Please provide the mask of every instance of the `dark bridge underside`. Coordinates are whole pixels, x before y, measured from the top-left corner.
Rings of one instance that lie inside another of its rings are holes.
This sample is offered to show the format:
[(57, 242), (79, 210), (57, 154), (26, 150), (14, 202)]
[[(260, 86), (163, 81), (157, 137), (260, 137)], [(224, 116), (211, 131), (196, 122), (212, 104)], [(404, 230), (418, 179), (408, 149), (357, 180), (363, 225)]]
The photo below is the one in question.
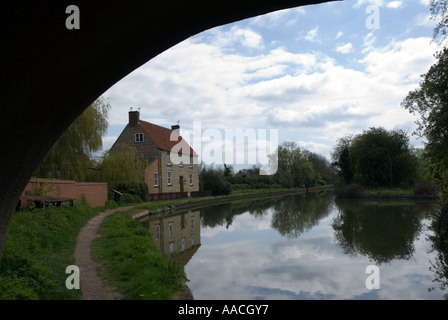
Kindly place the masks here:
[[(116, 0), (106, 1), (96, 0), (86, 1), (42, 0), (30, 2), (9, 1), (0, 8), (0, 29), (2, 41), (0, 79), (1, 96), (0, 119), (0, 258), (10, 219), (21, 193), (37, 165), (66, 128), (97, 98), (119, 80), (166, 49), (199, 32), (223, 24), (282, 9), (326, 2), (335, 0), (232, 0), (220, 1), (198, 0), (148, 0), (144, 1)], [(66, 7), (73, 4), (80, 9), (80, 30), (68, 30), (64, 24), (67, 18)]]

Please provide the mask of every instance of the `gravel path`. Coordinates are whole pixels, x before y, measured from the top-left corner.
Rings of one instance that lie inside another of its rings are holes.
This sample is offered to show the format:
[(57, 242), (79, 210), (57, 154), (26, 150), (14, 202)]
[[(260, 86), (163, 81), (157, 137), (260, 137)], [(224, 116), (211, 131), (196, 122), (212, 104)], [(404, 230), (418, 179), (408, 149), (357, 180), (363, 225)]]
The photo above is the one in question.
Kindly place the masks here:
[(111, 300), (120, 299), (121, 295), (105, 284), (98, 274), (97, 269), (100, 265), (91, 258), (91, 244), (94, 239), (99, 237), (98, 229), (105, 217), (117, 211), (125, 211), (131, 209), (132, 205), (128, 207), (122, 207), (102, 212), (87, 222), (87, 223), (80, 231), (78, 236), (74, 254), (75, 260), (75, 265), (78, 266), (80, 273), (80, 285), (82, 292), (81, 300)]

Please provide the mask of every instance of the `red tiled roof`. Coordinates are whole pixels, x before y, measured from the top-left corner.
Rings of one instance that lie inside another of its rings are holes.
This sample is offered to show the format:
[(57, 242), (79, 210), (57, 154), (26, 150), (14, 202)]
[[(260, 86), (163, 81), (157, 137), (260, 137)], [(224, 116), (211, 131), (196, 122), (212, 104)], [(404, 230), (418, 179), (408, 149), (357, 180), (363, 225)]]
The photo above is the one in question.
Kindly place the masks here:
[(178, 151), (186, 154), (197, 156), (196, 152), (190, 146), (180, 135), (178, 139), (179, 140), (171, 141), (170, 138), (174, 130), (163, 127), (141, 120), (138, 122), (145, 132), (157, 146), (159, 148), (163, 150), (169, 151), (173, 150), (173, 147), (176, 146), (174, 151)]

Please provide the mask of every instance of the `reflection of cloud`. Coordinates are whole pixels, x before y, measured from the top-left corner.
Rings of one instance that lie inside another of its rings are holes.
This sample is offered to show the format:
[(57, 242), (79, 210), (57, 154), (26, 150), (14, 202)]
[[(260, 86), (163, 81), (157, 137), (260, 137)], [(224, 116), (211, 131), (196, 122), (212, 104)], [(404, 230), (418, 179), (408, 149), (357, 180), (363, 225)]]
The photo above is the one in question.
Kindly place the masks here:
[(395, 260), (380, 266), (381, 290), (369, 290), (365, 287), (366, 267), (375, 263), (362, 256), (355, 257), (342, 254), (340, 247), (334, 241), (331, 224), (337, 210), (333, 210), (331, 214), (321, 221), (311, 231), (303, 233), (298, 239), (285, 239), (267, 226), (273, 212), (259, 220), (247, 213), (235, 216), (232, 224), (226, 231), (225, 227), (207, 228), (201, 232), (202, 245), (185, 268), (194, 297), (198, 300), (205, 299), (404, 299), (440, 299), (440, 294), (436, 291), (428, 292), (426, 288), (432, 286), (432, 275), (428, 270), (430, 256), (426, 255), (429, 247), (423, 234), (415, 243), (415, 253), (411, 260)]

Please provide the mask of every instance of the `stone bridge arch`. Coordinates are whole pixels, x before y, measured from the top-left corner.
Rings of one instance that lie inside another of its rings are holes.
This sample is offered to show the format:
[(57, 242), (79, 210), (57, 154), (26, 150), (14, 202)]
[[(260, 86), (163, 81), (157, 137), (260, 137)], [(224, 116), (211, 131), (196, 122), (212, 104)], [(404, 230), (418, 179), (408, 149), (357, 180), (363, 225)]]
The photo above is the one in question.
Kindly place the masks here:
[[(336, 0), (235, 0), (217, 1), (195, 0), (148, 0), (144, 1), (124, 0), (106, 1), (102, 0), (88, 1), (44, 0), (30, 2), (17, 0), (2, 6), (0, 13), (0, 32), (2, 41), (0, 83), (1, 92), (0, 123), (0, 259), (10, 219), (22, 191), (40, 161), (63, 132), (94, 100), (122, 78), (157, 55), (185, 39), (206, 29), (277, 10), (326, 2)], [(79, 29), (67, 29), (66, 21), (70, 14), (65, 11), (69, 5), (76, 5), (79, 9)]]

